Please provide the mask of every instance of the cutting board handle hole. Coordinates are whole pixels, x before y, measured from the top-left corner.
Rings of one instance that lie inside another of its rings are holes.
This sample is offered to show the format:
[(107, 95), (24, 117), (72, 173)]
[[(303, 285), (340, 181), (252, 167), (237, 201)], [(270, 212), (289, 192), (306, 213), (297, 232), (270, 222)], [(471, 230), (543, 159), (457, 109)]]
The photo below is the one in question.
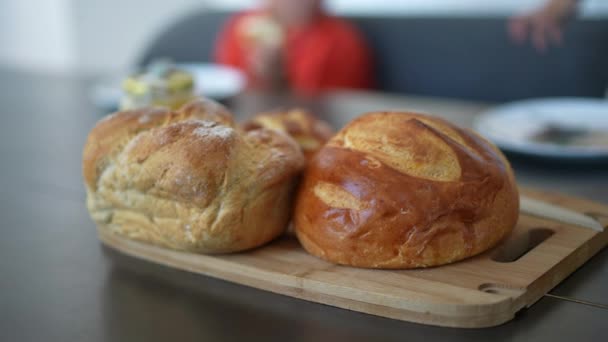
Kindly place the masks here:
[(481, 291), (486, 293), (504, 295), (513, 296), (517, 296), (522, 294), (526, 290), (524, 289), (510, 286), (505, 284), (487, 283), (482, 284), (477, 287)]
[(492, 257), (492, 260), (502, 263), (509, 263), (517, 261), (544, 241), (554, 234), (554, 231), (548, 228), (542, 228), (533, 228), (525, 232), (525, 233), (513, 236), (507, 240), (501, 245), (499, 247)]

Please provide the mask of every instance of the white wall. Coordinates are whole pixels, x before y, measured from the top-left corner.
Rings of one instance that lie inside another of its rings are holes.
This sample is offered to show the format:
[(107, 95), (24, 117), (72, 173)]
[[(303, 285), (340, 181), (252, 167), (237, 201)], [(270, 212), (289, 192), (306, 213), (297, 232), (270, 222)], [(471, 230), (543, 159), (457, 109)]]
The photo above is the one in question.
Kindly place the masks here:
[(77, 29), (75, 35), (75, 43), (78, 48), (77, 53), (78, 69), (86, 71), (108, 71), (126, 68), (137, 58), (145, 44), (155, 36), (157, 32), (190, 11), (199, 10), (205, 5), (206, 1), (201, 0), (72, 0), (73, 4), (74, 24)]
[(0, 0), (0, 64), (8, 65), (16, 68), (62, 72), (71, 69), (75, 64), (75, 47), (72, 35), (74, 31), (72, 26), (70, 0)]
[[(147, 42), (170, 23), (189, 12), (203, 8), (238, 9), (257, 4), (260, 0), (0, 0), (0, 63), (12, 67), (38, 70), (105, 73), (125, 69), (134, 62)], [(505, 16), (532, 8), (546, 0), (326, 0), (329, 9), (340, 14), (357, 14), (419, 16), (430, 15), (496, 15)], [(581, 0), (583, 4), (583, 16), (608, 16), (608, 0)]]

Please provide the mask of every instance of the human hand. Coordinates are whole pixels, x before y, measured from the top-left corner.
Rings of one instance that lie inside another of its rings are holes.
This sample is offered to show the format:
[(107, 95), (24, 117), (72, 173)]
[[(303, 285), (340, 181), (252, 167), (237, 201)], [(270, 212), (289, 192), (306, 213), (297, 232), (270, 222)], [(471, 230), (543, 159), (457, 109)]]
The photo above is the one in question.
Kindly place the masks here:
[(525, 43), (529, 38), (535, 48), (540, 52), (544, 52), (550, 44), (560, 45), (562, 41), (562, 27), (567, 21), (576, 11), (576, 0), (550, 0), (547, 4), (534, 12), (515, 17), (510, 19), (508, 28), (511, 39), (517, 43)]

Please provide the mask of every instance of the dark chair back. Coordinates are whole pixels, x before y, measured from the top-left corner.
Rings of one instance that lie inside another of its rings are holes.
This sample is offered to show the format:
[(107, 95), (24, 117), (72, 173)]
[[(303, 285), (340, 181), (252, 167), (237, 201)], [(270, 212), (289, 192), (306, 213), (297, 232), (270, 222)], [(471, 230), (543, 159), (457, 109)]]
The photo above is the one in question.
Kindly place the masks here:
[[(563, 45), (540, 54), (529, 46), (516, 46), (508, 39), (505, 18), (465, 18), (355, 17), (350, 18), (366, 37), (375, 55), (378, 86), (382, 91), (492, 101), (507, 101), (535, 97), (560, 96), (578, 96), (599, 97), (604, 96), (608, 82), (608, 20), (577, 20), (566, 29)], [(210, 12), (206, 11), (186, 17), (165, 30), (147, 49), (139, 63), (146, 63), (156, 57), (170, 57), (177, 61), (211, 61), (214, 42), (222, 25), (229, 16), (227, 12)]]
[(380, 85), (384, 90), (417, 94), (494, 101), (507, 101), (533, 97), (560, 96), (581, 96), (602, 97), (608, 85), (608, 21), (592, 20), (580, 20), (574, 22), (566, 29), (563, 46), (549, 49), (546, 53), (539, 53), (529, 45), (519, 46), (511, 42), (507, 34), (505, 18), (459, 18), (354, 18), (355, 23), (367, 37), (376, 54), (377, 71)]
[(177, 62), (209, 62), (213, 60), (213, 49), (217, 37), (223, 25), (230, 15), (230, 13), (224, 12), (201, 11), (185, 17), (168, 27), (155, 38), (148, 46), (139, 60), (137, 65), (144, 65), (156, 58), (168, 57)]

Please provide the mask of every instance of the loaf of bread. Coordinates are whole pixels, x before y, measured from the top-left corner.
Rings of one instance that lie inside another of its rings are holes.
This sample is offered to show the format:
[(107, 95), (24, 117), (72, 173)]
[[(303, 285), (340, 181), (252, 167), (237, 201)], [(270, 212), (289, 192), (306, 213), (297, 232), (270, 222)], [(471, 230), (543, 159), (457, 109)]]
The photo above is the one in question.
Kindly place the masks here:
[(403, 269), (434, 266), (450, 263), (478, 254), (491, 248), (511, 232), (518, 218), (519, 196), (511, 167), (500, 151), (493, 145), (472, 131), (461, 129), (439, 118), (415, 113), (377, 112), (363, 115), (350, 123), (333, 137), (308, 163), (297, 198), (294, 220), (296, 233), (301, 243), (308, 252), (330, 262), (358, 267)]
[(175, 111), (157, 108), (119, 112), (97, 123), (90, 133), (83, 152), (83, 171), (87, 194), (87, 205), (93, 219), (101, 229), (129, 238), (169, 248), (200, 253), (221, 253), (239, 251), (262, 245), (281, 234), (289, 221), (294, 187), (305, 160), (297, 144), (288, 136), (271, 130), (259, 129), (246, 132), (237, 127), (230, 113), (220, 105), (208, 100), (196, 100)]
[(301, 148), (306, 158), (309, 159), (323, 146), (323, 144), (333, 136), (334, 132), (330, 125), (324, 121), (320, 120), (311, 113), (303, 109), (295, 108), (297, 109), (283, 110), (258, 114), (248, 121), (243, 124), (245, 130), (256, 129), (262, 127), (277, 130), (285, 133), (294, 138)]

